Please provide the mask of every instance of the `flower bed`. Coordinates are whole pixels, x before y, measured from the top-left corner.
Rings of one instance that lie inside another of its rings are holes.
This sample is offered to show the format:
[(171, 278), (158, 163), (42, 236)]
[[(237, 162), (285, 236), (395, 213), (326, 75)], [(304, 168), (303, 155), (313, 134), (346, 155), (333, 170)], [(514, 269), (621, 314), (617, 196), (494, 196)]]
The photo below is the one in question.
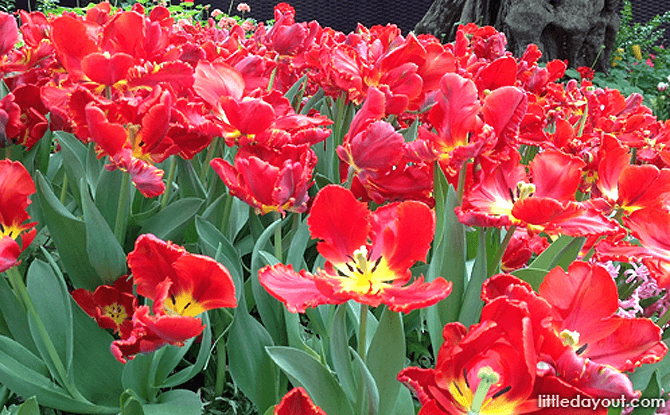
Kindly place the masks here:
[(20, 27), (12, 15), (0, 13), (0, 69), (4, 78), (0, 112), (0, 273), (0, 382), (4, 404), (22, 404), (21, 413), (39, 413), (37, 405), (71, 413), (174, 414), (227, 413), (363, 415), (651, 413), (665, 407), (670, 379), (664, 330), (670, 318), (667, 290), (670, 285), (670, 181), (669, 124), (656, 119), (640, 95), (593, 87), (589, 80), (561, 82), (567, 64), (556, 60), (539, 66), (540, 50), (532, 44), (520, 58), (505, 51), (505, 35), (490, 27), (460, 26), (456, 42), (444, 45), (431, 35), (403, 36), (395, 25), (362, 27), (347, 35), (312, 22), (296, 22), (293, 7), (280, 2), (272, 25), (231, 19), (218, 12), (204, 23), (159, 5), (149, 10), (138, 3), (126, 11), (101, 2), (79, 14), (20, 13)]

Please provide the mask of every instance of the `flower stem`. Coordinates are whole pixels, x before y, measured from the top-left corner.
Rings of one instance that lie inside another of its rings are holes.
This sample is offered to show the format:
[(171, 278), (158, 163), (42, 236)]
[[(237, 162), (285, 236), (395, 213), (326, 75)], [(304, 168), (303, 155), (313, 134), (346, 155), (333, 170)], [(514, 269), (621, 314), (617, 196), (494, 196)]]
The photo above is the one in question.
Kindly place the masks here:
[(68, 176), (66, 172), (64, 172), (61, 191), (59, 201), (64, 205), (66, 200), (68, 185)]
[(161, 200), (161, 205), (160, 210), (163, 210), (167, 204), (174, 179), (176, 171), (177, 163), (175, 158), (173, 155), (171, 162), (167, 180), (165, 192), (163, 194)]
[(35, 325), (43, 343), (47, 353), (55, 368), (57, 377), (61, 381), (62, 385), (70, 394), (74, 398), (81, 401), (87, 401), (69, 380), (66, 369), (58, 354), (52, 341), (29, 295), (25, 284), (22, 277), (19, 273), (17, 267), (13, 267), (4, 272), (9, 280), (12, 287), (25, 307), (27, 312), (34, 318)]
[[(503, 255), (517, 227), (516, 225), (512, 225), (508, 230), (503, 240), (497, 250), (493, 261), (491, 266), (495, 267), (499, 266)], [(494, 269), (489, 270), (488, 274), (491, 275)]]
[(366, 360), (366, 339), (368, 311), (369, 307), (367, 304), (361, 304), (360, 317), (360, 323), (358, 343), (358, 353), (362, 361), (365, 362)]
[(127, 205), (129, 189), (128, 188), (130, 184), (130, 178), (129, 174), (124, 173), (122, 177), (122, 181), (120, 189), (119, 199), (117, 209), (115, 222), (114, 233), (117, 239), (123, 247), (125, 237), (126, 219), (125, 221), (126, 205)]
[[(460, 205), (461, 202), (462, 203), (464, 192), (465, 183), (467, 174), (467, 170), (468, 162), (466, 161), (462, 166), (459, 172), (458, 182), (457, 187), (457, 199)], [(439, 161), (437, 165), (439, 169)]]
[(219, 338), (216, 344), (216, 352), (217, 366), (216, 371), (215, 392), (215, 396), (222, 396), (224, 391), (226, 379), (226, 346), (224, 338)]
[(218, 137), (214, 137), (209, 146), (207, 150), (206, 157), (201, 170), (200, 175), (200, 179), (204, 184), (208, 172), (210, 168), (210, 163), (213, 158), (215, 150), (218, 144)]
[[(275, 228), (274, 239), (275, 257), (282, 263), (282, 255), (283, 251), (282, 244), (282, 234), (281, 223)], [(273, 212), (275, 219), (281, 221), (282, 217), (280, 212)]]

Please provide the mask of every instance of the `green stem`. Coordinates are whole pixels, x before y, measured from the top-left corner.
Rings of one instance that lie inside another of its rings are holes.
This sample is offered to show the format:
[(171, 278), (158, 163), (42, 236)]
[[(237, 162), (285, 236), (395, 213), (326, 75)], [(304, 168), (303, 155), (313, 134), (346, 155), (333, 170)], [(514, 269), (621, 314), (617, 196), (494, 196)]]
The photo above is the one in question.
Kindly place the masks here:
[[(282, 245), (282, 235), (281, 222), (275, 229), (274, 238), (275, 256), (281, 264), (282, 260), (282, 256), (283, 252)], [(280, 212), (273, 212), (275, 219), (281, 221), (282, 217)]]
[(69, 380), (66, 369), (58, 354), (52, 341), (29, 295), (24, 281), (17, 268), (13, 267), (6, 271), (5, 273), (16, 293), (26, 307), (27, 312), (33, 317), (37, 330), (43, 342), (49, 357), (52, 362), (63, 387), (68, 391), (73, 398), (82, 401), (87, 401)]
[(271, 91), (276, 77), (277, 71), (277, 67), (275, 67), (272, 72), (270, 78), (267, 89), (267, 91)]
[(228, 227), (230, 218), (230, 214), (232, 209), (233, 195), (228, 194), (225, 201), (221, 225), (221, 231), (223, 235), (227, 235)]
[(227, 362), (226, 355), (226, 346), (225, 341), (222, 337), (217, 340), (216, 346), (216, 361), (217, 365), (216, 369), (215, 392), (215, 396), (222, 396), (224, 391), (226, 380), (226, 366)]
[(368, 311), (369, 307), (367, 304), (361, 304), (360, 317), (360, 323), (358, 343), (358, 353), (362, 361), (365, 362), (366, 360), (366, 340)]
[(201, 170), (200, 175), (200, 179), (204, 184), (207, 174), (210, 170), (210, 163), (213, 158), (215, 150), (218, 144), (218, 137), (214, 137), (207, 150), (206, 157)]
[(126, 223), (125, 217), (126, 211), (126, 207), (128, 199), (129, 188), (130, 182), (130, 178), (129, 174), (124, 173), (122, 177), (122, 181), (120, 191), (118, 204), (117, 209), (115, 222), (114, 233), (117, 239), (123, 247), (125, 237)]
[(177, 163), (175, 157), (172, 157), (170, 168), (168, 174), (165, 192), (163, 194), (161, 199), (161, 203), (160, 210), (163, 210), (167, 204), (174, 179), (176, 171)]
[[(512, 225), (508, 230), (504, 238), (495, 254), (494, 260), (492, 263), (494, 267), (498, 267), (505, 251), (517, 227), (516, 225)], [(491, 275), (493, 270), (489, 270), (489, 275)]]
[[(465, 182), (467, 174), (467, 170), (468, 162), (466, 161), (461, 168), (459, 172), (458, 184), (457, 193), (459, 204), (462, 202), (464, 192)], [(439, 162), (437, 165), (439, 169)]]
[(66, 172), (65, 171), (63, 178), (62, 186), (59, 200), (64, 206), (66, 200), (68, 184), (68, 176)]

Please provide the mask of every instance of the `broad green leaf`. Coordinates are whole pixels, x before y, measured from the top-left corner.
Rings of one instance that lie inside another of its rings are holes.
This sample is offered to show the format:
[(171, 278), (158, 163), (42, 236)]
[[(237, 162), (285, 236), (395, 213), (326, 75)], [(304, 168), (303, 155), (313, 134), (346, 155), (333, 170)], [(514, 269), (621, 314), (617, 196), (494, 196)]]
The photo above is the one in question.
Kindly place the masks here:
[(351, 348), (349, 349), (358, 372), (358, 380), (359, 390), (358, 398), (356, 402), (356, 407), (364, 408), (367, 407), (367, 411), (363, 412), (369, 415), (377, 415), (380, 410), (380, 394), (375, 379), (359, 355)]
[(74, 345), (72, 366), (74, 382), (81, 393), (90, 401), (100, 405), (113, 406), (118, 405), (119, 397), (123, 393), (122, 379), (122, 373), (124, 366), (114, 358), (110, 351), (110, 346), (114, 338), (107, 330), (103, 329), (72, 300), (72, 305), (74, 329)]
[(53, 239), (71, 282), (75, 288), (83, 288), (92, 291), (103, 283), (90, 263), (88, 257), (83, 254), (87, 251), (86, 230), (85, 223), (72, 215), (60, 202), (54, 194), (46, 178), (38, 171), (36, 183), (37, 191), (44, 214), (49, 233)]
[(528, 265), (529, 268), (544, 269), (549, 271), (557, 266), (560, 266), (567, 271), (567, 266), (575, 260), (585, 241), (585, 237), (574, 237), (563, 235), (557, 239)]
[[(21, 396), (38, 396), (41, 404), (45, 406), (65, 411), (79, 413), (102, 414), (115, 414), (119, 412), (119, 407), (108, 407), (95, 405), (88, 402), (74, 399), (63, 389), (54, 383), (47, 377), (25, 366), (0, 350), (0, 383), (6, 386), (15, 393)], [(17, 376), (20, 372), (21, 376)]]
[(196, 215), (204, 203), (204, 199), (194, 198), (185, 198), (176, 201), (144, 222), (141, 229), (141, 234), (151, 233), (163, 240), (179, 240), (181, 237), (181, 233), (188, 224)]
[(389, 414), (395, 406), (401, 385), (396, 378), (397, 374), (404, 368), (406, 351), (405, 346), (405, 335), (401, 315), (384, 307), (383, 312), (369, 350), (366, 363), (376, 382), (380, 397), (379, 414)]
[[(659, 401), (665, 401), (664, 399), (660, 399), (663, 393), (663, 390), (659, 381), (659, 375), (658, 371), (654, 371), (652, 375), (648, 384), (642, 393), (639, 401), (644, 401), (649, 402), (653, 399), (657, 399)], [(631, 415), (652, 415), (656, 414), (656, 410), (659, 409), (657, 405), (652, 406), (649, 405), (645, 406), (639, 406), (632, 411)]]
[(155, 403), (145, 404), (142, 405), (145, 415), (201, 415), (203, 407), (199, 397), (193, 391), (181, 389), (167, 391), (160, 395)]
[(106, 284), (112, 285), (118, 278), (126, 273), (126, 256), (116, 237), (102, 215), (98, 210), (90, 196), (86, 183), (83, 179), (80, 184), (84, 222), (86, 227), (86, 236), (87, 248), (86, 252), (90, 263), (96, 271), (99, 278)]
[(176, 176), (176, 180), (179, 186), (179, 193), (182, 199), (183, 198), (193, 197), (203, 199), (206, 197), (206, 192), (198, 175), (195, 171), (190, 160), (186, 160), (180, 157), (175, 158), (177, 164), (178, 172)]
[(48, 369), (43, 361), (36, 355), (14, 340), (5, 336), (0, 336), (0, 351), (31, 370), (43, 376), (48, 377), (49, 373)]
[(10, 414), (15, 415), (40, 415), (40, 410), (37, 401), (36, 397), (32, 396), (19, 406), (14, 408), (10, 408)]
[(402, 387), (399, 393), (395, 408), (390, 415), (410, 415), (414, 414), (414, 405), (413, 401), (412, 396), (408, 388)]
[(628, 373), (628, 376), (632, 382), (635, 390), (643, 390), (647, 387), (654, 372), (658, 370), (660, 376), (661, 384), (667, 384), (670, 380), (670, 353), (667, 353), (661, 361), (654, 364), (645, 364), (638, 368), (632, 373)]
[(122, 373), (122, 384), (123, 388), (133, 391), (139, 399), (145, 402), (153, 400), (158, 391), (152, 381), (151, 372), (151, 367), (153, 358), (153, 354), (138, 354), (124, 365)]
[(330, 348), (333, 366), (344, 391), (351, 402), (355, 402), (357, 390), (352, 370), (352, 361), (349, 349), (349, 332), (346, 327), (347, 307), (347, 303), (338, 305), (331, 325), (330, 344)]
[(73, 134), (62, 131), (55, 131), (52, 136), (61, 144), (61, 150), (63, 154), (64, 162), (63, 166), (68, 177), (68, 186), (70, 186), (76, 198), (81, 192), (79, 186), (82, 179), (87, 180), (85, 167), (88, 150), (86, 146), (79, 141)]
[[(113, 228), (115, 224), (123, 176), (125, 173), (120, 170), (116, 170), (110, 171), (106, 169), (102, 169), (99, 175), (95, 188), (95, 203), (98, 210), (105, 219), (110, 228)], [(131, 185), (126, 191), (135, 191)]]
[(40, 260), (36, 260), (31, 263), (27, 273), (26, 284), (28, 293), (39, 317), (45, 328), (48, 339), (44, 338), (45, 333), (40, 330), (39, 322), (29, 313), (29, 325), (32, 336), (44, 361), (54, 377), (59, 378), (59, 372), (56, 367), (57, 363), (48, 351), (48, 341), (52, 343), (61, 362), (67, 372), (66, 376), (71, 379), (71, 366), (73, 354), (73, 330), (71, 300), (64, 281), (60, 280), (49, 264)]
[(277, 393), (279, 378), (279, 374), (276, 366), (265, 352), (265, 348), (274, 344), (270, 335), (265, 328), (255, 319), (248, 314), (243, 295), (238, 305), (226, 345), (229, 359), (229, 371), (232, 378), (235, 383), (262, 413), (278, 401)]
[(267, 292), (261, 285), (258, 278), (258, 272), (262, 265), (260, 252), (266, 245), (277, 227), (281, 225), (281, 220), (276, 220), (265, 229), (258, 238), (253, 248), (251, 260), (251, 287), (258, 311), (261, 317), (263, 324), (270, 334), (276, 344), (285, 345), (288, 341), (285, 326), (284, 315), (283, 310), (284, 306)]
[(621, 407), (610, 407), (608, 410), (607, 415), (621, 415), (623, 411), (623, 408)]
[(304, 259), (305, 251), (311, 239), (311, 237), (306, 219), (301, 221), (290, 243), (285, 263), (293, 266), (295, 270), (301, 270), (304, 263)]
[(106, 170), (103, 166), (102, 160), (98, 159), (95, 149), (95, 146), (89, 144), (88, 149), (86, 156), (86, 170), (87, 186), (91, 188), (94, 193), (99, 180), (100, 174)]
[(284, 372), (294, 386), (301, 386), (305, 389), (316, 405), (320, 407), (329, 415), (353, 415), (353, 409), (340, 385), (328, 368), (308, 354), (299, 350), (287, 347), (276, 346), (266, 348), (267, 352), (272, 359)]
[(210, 349), (212, 342), (212, 330), (208, 313), (204, 313), (201, 317), (205, 328), (203, 331), (202, 336), (198, 350), (198, 354), (195, 363), (191, 364), (171, 375), (170, 374), (177, 366), (188, 349), (195, 339), (191, 339), (185, 346), (181, 347), (178, 353), (174, 352), (175, 346), (170, 346), (174, 353), (170, 356), (166, 353), (161, 360), (156, 373), (156, 384), (162, 388), (175, 387), (188, 381), (201, 372), (208, 362), (211, 355)]
[(548, 272), (548, 271), (544, 269), (528, 268), (524, 268), (513, 271), (512, 274), (525, 281), (529, 283), (536, 292)]
[(427, 326), (434, 351), (438, 351), (443, 342), (442, 334), (443, 328), (446, 324), (457, 320), (462, 306), (465, 282), (467, 278), (466, 259), (467, 250), (465, 232), (465, 226), (459, 222), (454, 210), (459, 204), (458, 199), (453, 187), (449, 186), (442, 211), (444, 216), (443, 220), (444, 230), (440, 239), (436, 239), (437, 245), (434, 241), (428, 272), (426, 276), (426, 281), (432, 281), (441, 276), (452, 283), (452, 292), (447, 298), (428, 308), (427, 313)]
[(14, 340), (15, 340), (35, 355), (39, 353), (30, 333), (26, 311), (8, 284), (6, 278), (0, 276), (0, 312), (3, 316), (6, 322)]
[(479, 240), (477, 254), (464, 295), (463, 304), (460, 311), (459, 317), (459, 321), (467, 327), (478, 322), (483, 305), (483, 303), (480, 297), (482, 286), (488, 276), (487, 271), (486, 232), (484, 229), (479, 229)]
[(129, 393), (123, 393), (127, 396), (122, 397), (122, 409), (120, 415), (145, 415), (142, 407), (142, 403), (136, 398)]

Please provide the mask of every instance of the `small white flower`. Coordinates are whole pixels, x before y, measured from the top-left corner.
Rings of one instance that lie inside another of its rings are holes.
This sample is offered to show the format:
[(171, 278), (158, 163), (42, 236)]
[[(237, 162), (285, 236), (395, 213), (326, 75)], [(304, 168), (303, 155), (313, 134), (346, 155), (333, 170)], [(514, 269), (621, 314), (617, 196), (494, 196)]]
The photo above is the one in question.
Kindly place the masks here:
[(659, 82), (657, 86), (658, 91), (662, 92), (668, 89), (669, 84), (664, 82)]

